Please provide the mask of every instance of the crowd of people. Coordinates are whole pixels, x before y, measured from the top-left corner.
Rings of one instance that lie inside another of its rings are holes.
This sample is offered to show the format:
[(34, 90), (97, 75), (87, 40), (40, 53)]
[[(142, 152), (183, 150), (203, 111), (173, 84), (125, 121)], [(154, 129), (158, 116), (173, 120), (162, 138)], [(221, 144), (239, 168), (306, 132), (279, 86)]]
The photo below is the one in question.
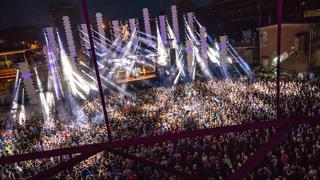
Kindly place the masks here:
[[(244, 78), (235, 80), (195, 81), (191, 83), (181, 84), (174, 87), (158, 87), (131, 92), (132, 96), (127, 96), (112, 94), (106, 96), (108, 107), (107, 107), (113, 138), (117, 140), (198, 129), (233, 125), (248, 122), (258, 122), (276, 118), (276, 104), (275, 81), (262, 80), (253, 82)], [(246, 131), (242, 133), (231, 133), (216, 137), (212, 136), (193, 139), (184, 139), (172, 142), (158, 143), (153, 145), (134, 147), (126, 147), (123, 151), (158, 163), (164, 166), (173, 167), (179, 171), (204, 177), (210, 177), (214, 179), (222, 179), (228, 176), (238, 169), (258, 147), (270, 137), (277, 128), (255, 131)], [(0, 157), (37, 151), (47, 150), (107, 141), (107, 131), (103, 121), (102, 108), (99, 97), (82, 102), (83, 111), (89, 119), (88, 126), (76, 126), (64, 125), (62, 120), (56, 120), (58, 126), (52, 129), (42, 128), (43, 120), (41, 116), (28, 117), (25, 126), (19, 127), (14, 131), (2, 130), (0, 140)], [(297, 130), (292, 130), (282, 144), (267, 155), (262, 163), (249, 175), (251, 179), (299, 178), (314, 179), (320, 178), (320, 126), (310, 127), (302, 124)], [(63, 179), (169, 179), (174, 177), (165, 172), (141, 164), (109, 152), (104, 152), (96, 155), (78, 165), (71, 170), (61, 172), (54, 178)], [(307, 115), (319, 115), (320, 105), (320, 86), (316, 83), (292, 81), (281, 81), (281, 116), (285, 117)], [(69, 155), (50, 159), (24, 162), (0, 167), (0, 179), (16, 179), (29, 177), (70, 158)]]
[[(252, 82), (246, 79), (241, 79), (237, 81), (222, 80), (208, 81), (197, 81), (190, 83), (167, 88), (161, 87), (151, 89), (139, 90), (134, 97), (108, 96), (107, 99), (109, 105), (108, 112), (111, 120), (113, 120), (112, 127), (119, 134), (113, 134), (120, 139), (130, 137), (137, 134), (142, 135), (159, 134), (167, 131), (174, 132), (196, 128), (208, 128), (252, 122), (274, 119), (276, 116), (276, 100), (275, 83), (270, 81), (262, 81)], [(318, 101), (320, 97), (318, 92), (319, 86), (308, 83), (286, 81), (281, 82), (281, 116), (283, 117), (319, 114), (320, 105)], [(95, 114), (102, 111), (102, 108), (99, 97), (97, 99), (85, 101), (83, 105), (85, 111), (88, 116), (95, 116)], [(131, 132), (136, 130), (136, 134)]]

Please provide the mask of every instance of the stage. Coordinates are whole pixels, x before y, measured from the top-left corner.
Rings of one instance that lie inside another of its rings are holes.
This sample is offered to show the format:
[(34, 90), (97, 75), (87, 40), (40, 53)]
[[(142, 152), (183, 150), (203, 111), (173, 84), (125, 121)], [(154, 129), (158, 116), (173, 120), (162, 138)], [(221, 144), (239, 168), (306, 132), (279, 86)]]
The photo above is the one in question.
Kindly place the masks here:
[(147, 74), (149, 75), (144, 75), (136, 77), (131, 77), (124, 79), (120, 79), (116, 80), (117, 85), (118, 84), (121, 84), (131, 82), (144, 80), (148, 79), (152, 79), (157, 78), (157, 75), (155, 74)]

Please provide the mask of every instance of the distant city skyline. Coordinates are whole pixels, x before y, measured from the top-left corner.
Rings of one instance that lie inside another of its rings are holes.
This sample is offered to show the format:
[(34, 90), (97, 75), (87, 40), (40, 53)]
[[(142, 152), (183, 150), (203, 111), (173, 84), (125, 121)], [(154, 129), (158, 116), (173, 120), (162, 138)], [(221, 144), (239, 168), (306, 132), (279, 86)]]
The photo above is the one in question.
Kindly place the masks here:
[[(73, 4), (78, 5), (80, 11), (78, 15), (82, 16), (81, 11), (81, 0), (34, 0), (30, 1), (22, 0), (2, 0), (0, 8), (0, 29), (18, 26), (35, 25), (41, 24), (45, 25), (50, 23), (49, 18), (48, 11), (48, 7), (50, 4), (61, 3), (69, 3)], [(160, 10), (160, 0), (140, 0), (136, 1), (130, 0), (96, 0), (92, 1), (88, 0), (88, 9), (90, 14), (92, 15), (97, 12), (102, 12), (105, 19), (123, 19), (135, 17), (142, 17), (142, 8), (148, 8), (151, 15), (158, 15)], [(192, 0), (197, 6), (201, 6), (205, 5), (210, 4), (211, 0)], [(165, 0), (166, 5), (172, 4), (173, 0)]]

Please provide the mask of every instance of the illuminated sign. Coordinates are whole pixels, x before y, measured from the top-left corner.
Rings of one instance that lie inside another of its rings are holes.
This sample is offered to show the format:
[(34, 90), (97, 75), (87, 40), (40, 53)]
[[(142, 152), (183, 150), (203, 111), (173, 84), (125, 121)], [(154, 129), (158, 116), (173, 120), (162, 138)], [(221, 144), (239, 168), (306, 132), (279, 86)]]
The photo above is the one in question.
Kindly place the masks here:
[(320, 9), (316, 9), (314, 10), (310, 10), (304, 11), (304, 15), (305, 19), (307, 17), (320, 17)]

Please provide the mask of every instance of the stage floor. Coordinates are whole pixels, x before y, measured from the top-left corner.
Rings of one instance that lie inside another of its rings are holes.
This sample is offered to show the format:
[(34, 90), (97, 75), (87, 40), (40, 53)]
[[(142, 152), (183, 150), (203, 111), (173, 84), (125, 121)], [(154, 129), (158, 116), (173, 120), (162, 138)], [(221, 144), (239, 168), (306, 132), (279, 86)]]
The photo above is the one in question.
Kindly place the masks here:
[(151, 74), (147, 75), (143, 75), (138, 77), (132, 77), (125, 79), (120, 79), (116, 80), (116, 83), (121, 84), (131, 82), (143, 80), (148, 79), (157, 78), (156, 74)]

